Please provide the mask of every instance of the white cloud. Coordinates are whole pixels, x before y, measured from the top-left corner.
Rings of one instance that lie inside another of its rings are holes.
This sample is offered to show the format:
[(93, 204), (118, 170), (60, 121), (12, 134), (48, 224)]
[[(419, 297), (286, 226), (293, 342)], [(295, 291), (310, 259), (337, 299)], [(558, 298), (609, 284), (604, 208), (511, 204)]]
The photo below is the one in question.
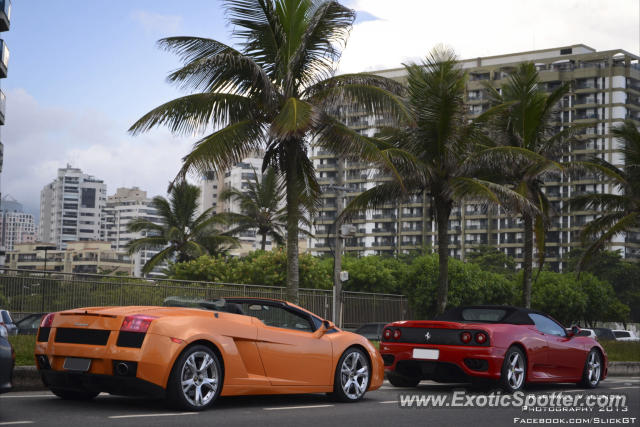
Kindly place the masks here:
[(354, 26), (340, 65), (340, 72), (352, 72), (400, 67), (403, 62), (423, 58), (435, 45), (443, 43), (455, 49), (461, 58), (495, 55), (583, 43), (599, 50), (622, 48), (634, 53), (638, 53), (638, 0), (493, 0), (489, 1), (465, 0), (438, 1), (434, 0), (352, 0), (348, 6), (379, 18), (359, 23)]
[(2, 173), (2, 194), (10, 194), (23, 203), (28, 210), (36, 215), (39, 210), (39, 194), (42, 187), (54, 179), (58, 169), (69, 163), (106, 182), (108, 194), (113, 194), (118, 186), (137, 186), (147, 191), (149, 195), (165, 195), (168, 183), (175, 176), (181, 165), (181, 159), (190, 149), (196, 137), (178, 138), (161, 129), (132, 138), (126, 131), (129, 123), (119, 123), (96, 111), (84, 111), (79, 113), (62, 109), (43, 106), (24, 90), (13, 90), (8, 93), (8, 116), (2, 139), (4, 146), (4, 165)]
[(166, 34), (175, 33), (181, 29), (182, 23), (182, 17), (175, 15), (164, 15), (156, 13), (144, 11), (145, 10), (138, 10), (133, 12), (131, 16), (133, 20), (140, 24), (148, 35)]

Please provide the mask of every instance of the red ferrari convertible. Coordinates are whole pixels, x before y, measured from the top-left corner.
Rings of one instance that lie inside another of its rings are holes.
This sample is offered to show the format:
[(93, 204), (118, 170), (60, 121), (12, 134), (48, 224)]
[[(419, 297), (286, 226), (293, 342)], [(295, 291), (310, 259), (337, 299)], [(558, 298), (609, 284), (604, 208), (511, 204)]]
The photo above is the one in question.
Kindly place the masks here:
[(496, 380), (508, 393), (520, 390), (527, 383), (562, 382), (576, 382), (587, 388), (594, 388), (607, 374), (607, 354), (594, 338), (578, 336), (579, 328), (567, 330), (552, 318), (542, 313), (522, 308), (502, 306), (469, 306), (448, 310), (433, 321), (400, 321), (389, 324), (385, 327), (380, 348), (388, 378), (392, 385), (399, 387), (414, 387), (424, 378), (440, 382), (475, 382), (479, 380)]

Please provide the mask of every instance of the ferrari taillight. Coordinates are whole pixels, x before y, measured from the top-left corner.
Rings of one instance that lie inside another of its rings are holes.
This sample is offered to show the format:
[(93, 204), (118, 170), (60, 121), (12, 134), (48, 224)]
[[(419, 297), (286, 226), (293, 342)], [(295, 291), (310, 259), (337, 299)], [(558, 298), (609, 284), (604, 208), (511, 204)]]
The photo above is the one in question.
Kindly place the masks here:
[(43, 318), (41, 322), (40, 327), (45, 327), (49, 328), (52, 326), (55, 314), (56, 313), (50, 313), (43, 317)]
[(393, 333), (393, 337), (396, 341), (397, 340), (400, 338), (402, 334), (400, 329), (396, 329)]
[(486, 334), (482, 332), (478, 332), (477, 334), (476, 332), (475, 339), (476, 343), (480, 344), (484, 344), (487, 340), (487, 338)]
[(137, 314), (138, 315), (126, 316), (119, 331), (133, 332), (146, 333), (151, 323), (157, 316), (152, 316)]
[(465, 344), (467, 344), (471, 341), (472, 337), (471, 333), (467, 332), (463, 332), (460, 336), (461, 341)]
[(391, 329), (385, 329), (383, 333), (383, 339), (387, 341), (391, 339), (392, 335), (393, 334)]

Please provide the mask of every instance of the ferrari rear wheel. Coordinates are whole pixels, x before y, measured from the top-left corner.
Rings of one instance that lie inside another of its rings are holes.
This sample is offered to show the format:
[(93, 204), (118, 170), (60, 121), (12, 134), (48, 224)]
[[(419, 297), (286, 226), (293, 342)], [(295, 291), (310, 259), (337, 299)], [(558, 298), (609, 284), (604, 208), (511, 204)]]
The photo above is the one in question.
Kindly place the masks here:
[(500, 384), (504, 390), (511, 393), (520, 390), (524, 387), (526, 376), (526, 357), (520, 348), (516, 347), (511, 347), (506, 352), (501, 372)]
[(206, 409), (212, 405), (220, 393), (222, 386), (221, 382), (222, 378), (220, 364), (217, 356), (210, 348), (202, 345), (196, 345), (185, 350), (177, 360), (172, 370), (167, 389), (167, 399), (172, 406), (187, 410), (198, 411)]
[(97, 392), (79, 389), (77, 390), (63, 389), (52, 387), (50, 389), (52, 393), (61, 398), (67, 400), (90, 400), (96, 397), (100, 393)]
[(582, 378), (580, 385), (586, 388), (595, 388), (598, 384), (600, 380), (601, 376), (602, 358), (600, 352), (596, 349), (592, 349), (589, 353), (586, 360)]
[(371, 368), (368, 358), (360, 349), (353, 347), (346, 350), (341, 357), (338, 363), (334, 379), (334, 388), (333, 397), (342, 402), (353, 402), (361, 400), (369, 387)]

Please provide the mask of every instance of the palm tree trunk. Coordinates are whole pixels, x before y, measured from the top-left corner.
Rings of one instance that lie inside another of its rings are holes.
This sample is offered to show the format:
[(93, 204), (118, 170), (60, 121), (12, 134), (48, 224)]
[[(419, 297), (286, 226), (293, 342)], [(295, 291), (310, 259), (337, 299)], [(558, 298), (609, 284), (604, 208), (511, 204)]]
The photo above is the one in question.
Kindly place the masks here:
[(298, 292), (299, 286), (298, 233), (299, 189), (296, 172), (297, 170), (296, 159), (293, 154), (294, 150), (290, 150), (286, 174), (286, 181), (287, 223), (287, 300), (295, 304), (299, 302)]
[(530, 215), (523, 215), (524, 229), (524, 251), (523, 274), (523, 304), (526, 308), (530, 308), (531, 304), (532, 271), (533, 257), (533, 221)]
[(448, 224), (451, 211), (450, 204), (434, 199), (436, 207), (438, 243), (439, 269), (437, 296), (437, 314), (443, 313), (446, 308), (448, 292), (448, 245), (449, 241), (448, 236)]
[(262, 238), (261, 239), (261, 250), (264, 251), (265, 251), (266, 247), (266, 242), (267, 234), (266, 232), (261, 234)]

